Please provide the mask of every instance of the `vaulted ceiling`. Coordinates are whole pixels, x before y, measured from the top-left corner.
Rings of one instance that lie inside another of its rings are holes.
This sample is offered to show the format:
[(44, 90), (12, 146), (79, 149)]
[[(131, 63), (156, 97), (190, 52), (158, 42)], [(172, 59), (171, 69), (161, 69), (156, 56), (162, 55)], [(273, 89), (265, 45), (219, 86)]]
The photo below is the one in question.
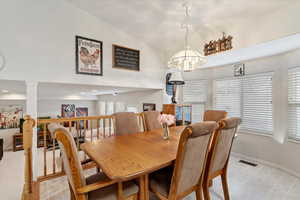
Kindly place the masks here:
[[(299, 12), (300, 4), (299, 0), (261, 0), (257, 1), (245, 0), (190, 0), (193, 28), (190, 45), (194, 48), (202, 52), (204, 43), (222, 36), (222, 31), (234, 36), (233, 43), (234, 48), (241, 48), (246, 47), (263, 42), (280, 38), (295, 33), (300, 32), (300, 28), (298, 20), (300, 16)], [(183, 0), (109, 0), (105, 1), (93, 0), (68, 0), (69, 2), (108, 23), (147, 43), (157, 51), (160, 55), (166, 59), (171, 55), (182, 48), (184, 44), (184, 32), (180, 27), (182, 21), (184, 16)]]

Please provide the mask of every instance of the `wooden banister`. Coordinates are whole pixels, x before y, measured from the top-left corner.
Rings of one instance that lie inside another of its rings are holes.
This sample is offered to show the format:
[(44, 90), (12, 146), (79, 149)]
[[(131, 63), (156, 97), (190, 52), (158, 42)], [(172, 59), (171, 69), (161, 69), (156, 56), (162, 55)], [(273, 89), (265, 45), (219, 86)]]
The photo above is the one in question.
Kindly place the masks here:
[(28, 115), (25, 116), (25, 121), (23, 125), (23, 143), (25, 159), (24, 184), (22, 196), (22, 200), (33, 200), (36, 195), (34, 194), (33, 183), (32, 164), (32, 144), (33, 128), (35, 125), (35, 121)]

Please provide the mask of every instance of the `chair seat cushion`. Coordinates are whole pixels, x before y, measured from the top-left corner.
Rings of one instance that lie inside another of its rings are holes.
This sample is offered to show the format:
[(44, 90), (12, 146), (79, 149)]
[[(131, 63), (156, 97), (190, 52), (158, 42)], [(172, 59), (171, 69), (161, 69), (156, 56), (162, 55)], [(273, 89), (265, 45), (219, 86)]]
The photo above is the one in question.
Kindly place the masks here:
[(157, 171), (151, 174), (150, 175), (150, 187), (153, 192), (157, 192), (167, 198), (169, 194), (173, 172), (173, 166), (170, 166)]
[[(88, 193), (88, 200), (117, 200), (117, 184), (114, 184), (109, 186), (93, 191)], [(126, 198), (130, 196), (138, 193), (139, 189), (139, 188), (137, 185), (130, 181), (126, 182), (123, 182), (123, 197)], [(102, 180), (108, 179), (108, 177), (103, 173), (100, 173), (96, 174), (86, 178), (86, 180), (87, 184), (91, 184)]]

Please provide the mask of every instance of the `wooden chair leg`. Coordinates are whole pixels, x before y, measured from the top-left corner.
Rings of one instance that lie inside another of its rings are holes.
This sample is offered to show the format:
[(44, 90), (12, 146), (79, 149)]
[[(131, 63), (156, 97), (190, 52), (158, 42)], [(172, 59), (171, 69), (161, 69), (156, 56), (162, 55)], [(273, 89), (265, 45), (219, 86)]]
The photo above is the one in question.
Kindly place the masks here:
[(141, 176), (139, 179), (139, 185), (140, 189), (139, 194), (139, 199), (141, 200), (145, 200), (145, 181), (144, 176)]
[(203, 185), (203, 191), (204, 199), (206, 200), (210, 200), (209, 185), (209, 180), (207, 183), (206, 181)]
[(228, 183), (227, 178), (227, 174), (226, 172), (221, 175), (222, 184), (224, 195), (224, 199), (226, 200), (230, 200), (229, 194)]
[(199, 187), (196, 191), (196, 200), (203, 200), (202, 193), (202, 187)]
[(123, 191), (122, 182), (118, 182), (118, 186), (117, 197), (118, 200), (123, 200)]
[(213, 185), (213, 180), (210, 180), (209, 183), (209, 187), (212, 187)]
[(69, 183), (70, 193), (70, 199), (72, 200), (76, 200), (76, 198), (72, 189), (71, 185)]

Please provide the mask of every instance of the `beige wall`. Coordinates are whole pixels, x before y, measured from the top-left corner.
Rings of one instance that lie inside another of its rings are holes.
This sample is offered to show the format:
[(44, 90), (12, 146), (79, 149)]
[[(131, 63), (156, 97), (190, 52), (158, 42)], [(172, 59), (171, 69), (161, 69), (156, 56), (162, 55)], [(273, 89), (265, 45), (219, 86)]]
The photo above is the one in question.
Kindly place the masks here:
[[(287, 141), (285, 136), (287, 131), (287, 110), (288, 106), (287, 93), (287, 70), (291, 67), (300, 66), (300, 49), (292, 52), (276, 56), (245, 62), (246, 74), (252, 74), (273, 71), (273, 112), (274, 128), (273, 137), (262, 136), (255, 133), (240, 133), (233, 147), (233, 152), (246, 156), (254, 160), (267, 162), (298, 175), (300, 176), (300, 162), (299, 158), (300, 152), (300, 144), (293, 142)], [(232, 64), (228, 66), (217, 67), (212, 69), (198, 70), (191, 73), (184, 73), (184, 79), (208, 79), (210, 84), (209, 85), (207, 108), (213, 108), (213, 80), (218, 78), (229, 77), (233, 77), (233, 69)], [(284, 142), (282, 144), (276, 141)]]

